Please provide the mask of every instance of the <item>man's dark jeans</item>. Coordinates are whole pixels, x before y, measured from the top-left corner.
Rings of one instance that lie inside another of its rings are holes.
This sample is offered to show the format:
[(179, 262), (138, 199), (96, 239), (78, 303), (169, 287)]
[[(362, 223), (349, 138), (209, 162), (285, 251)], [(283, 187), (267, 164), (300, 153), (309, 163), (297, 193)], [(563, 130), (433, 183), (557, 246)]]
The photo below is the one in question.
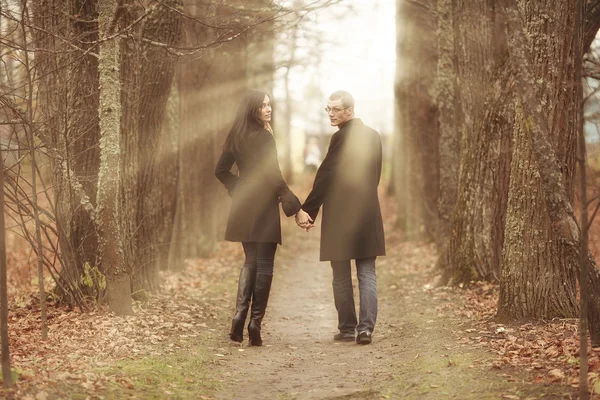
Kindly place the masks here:
[(333, 273), (333, 289), (335, 305), (338, 313), (338, 328), (340, 332), (351, 333), (367, 331), (372, 333), (376, 322), (377, 314), (377, 291), (375, 265), (376, 257), (360, 259), (355, 260), (359, 285), (360, 309), (358, 324), (357, 320), (353, 292), (351, 274), (351, 260), (337, 261), (331, 261)]

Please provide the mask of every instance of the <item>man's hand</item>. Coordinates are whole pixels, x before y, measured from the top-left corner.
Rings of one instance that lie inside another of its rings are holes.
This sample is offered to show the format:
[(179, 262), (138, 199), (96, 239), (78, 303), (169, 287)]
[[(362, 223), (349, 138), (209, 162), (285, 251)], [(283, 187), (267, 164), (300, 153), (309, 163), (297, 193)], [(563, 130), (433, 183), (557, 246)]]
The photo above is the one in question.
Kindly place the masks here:
[(313, 221), (309, 215), (308, 213), (301, 209), (295, 216), (295, 220), (298, 226), (303, 229), (306, 229), (307, 233), (314, 225), (312, 223)]

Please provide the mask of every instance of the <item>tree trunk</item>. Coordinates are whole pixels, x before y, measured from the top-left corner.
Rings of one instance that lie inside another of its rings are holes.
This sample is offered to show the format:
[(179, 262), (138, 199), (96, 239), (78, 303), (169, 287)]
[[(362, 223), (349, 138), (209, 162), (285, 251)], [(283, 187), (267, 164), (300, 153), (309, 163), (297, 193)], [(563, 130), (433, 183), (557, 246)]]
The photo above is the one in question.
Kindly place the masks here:
[(8, 321), (8, 307), (7, 284), (7, 270), (6, 251), (5, 228), (4, 211), (5, 207), (4, 192), (4, 165), (2, 152), (0, 148), (0, 338), (3, 387), (8, 388), (12, 386), (12, 379), (10, 363), (9, 346)]
[[(98, 182), (97, 173), (100, 161), (99, 136), (99, 127), (98, 58), (91, 54), (83, 54), (82, 50), (73, 53), (71, 49), (69, 76), (67, 95), (68, 107), (66, 135), (65, 139), (66, 161), (74, 174), (73, 178), (81, 184), (81, 190), (88, 195), (91, 205), (96, 205), (96, 189)], [(82, 267), (86, 262), (94, 266), (98, 264), (97, 256), (98, 240), (95, 224), (89, 211), (79, 205), (79, 200), (73, 193), (73, 189), (69, 187), (68, 191), (62, 192), (61, 196), (68, 197), (62, 201), (66, 206), (67, 214), (72, 214), (72, 218), (68, 225), (70, 244), (75, 251), (75, 265), (79, 272), (77, 276), (81, 276)], [(98, 0), (70, 0), (70, 15), (77, 15), (77, 18), (70, 18), (74, 37), (84, 42), (98, 41)], [(80, 47), (85, 51), (96, 51), (91, 44), (83, 43)]]
[(438, 124), (438, 112), (434, 97), (434, 85), (437, 63), (436, 45), (434, 32), (436, 23), (433, 11), (437, 2), (430, 0), (417, 3), (397, 0), (397, 64), (395, 90), (395, 172), (399, 227), (403, 229), (408, 238), (434, 239), (437, 225), (437, 205), (439, 189)]
[[(137, 186), (136, 229), (133, 234), (136, 243), (134, 255), (129, 261), (131, 265), (137, 265), (134, 269), (134, 291), (156, 292), (159, 288), (159, 278), (160, 262), (167, 259), (171, 238), (175, 204), (173, 184), (178, 179), (175, 174), (177, 155), (171, 151), (172, 147), (168, 145), (168, 138), (163, 137), (163, 124), (165, 117), (167, 103), (172, 86), (175, 69), (175, 58), (164, 49), (148, 44), (141, 44), (141, 50), (137, 64), (126, 63), (127, 67), (138, 69), (142, 63), (148, 63), (139, 73), (135, 90), (138, 95), (136, 101), (126, 104), (134, 109), (133, 113), (138, 120), (134, 130), (123, 134), (138, 136), (134, 141), (137, 147), (131, 150), (137, 153), (130, 165), (136, 165), (135, 176)], [(140, 37), (169, 45), (179, 44), (180, 28), (180, 14), (170, 10), (180, 8), (181, 0), (170, 0), (156, 7), (155, 11), (143, 21)]]
[[(577, 0), (567, 0), (562, 2), (542, 1), (533, 3), (521, 1), (507, 8), (509, 47), (519, 90), (523, 93), (529, 91), (534, 94), (528, 98), (523, 96), (517, 113), (506, 226), (506, 237), (503, 256), (503, 267), (498, 316), (512, 318), (530, 317), (537, 318), (572, 317), (577, 314), (576, 289), (577, 253), (572, 251), (554, 225), (563, 221), (567, 208), (559, 211), (554, 209), (560, 205), (554, 199), (563, 194), (564, 199), (560, 207), (568, 207), (573, 198), (576, 142), (576, 88), (574, 84), (573, 51), (574, 22)], [(532, 129), (546, 131), (545, 144), (533, 136)], [(531, 39), (528, 43), (523, 40), (523, 29)], [(546, 118), (532, 119), (532, 111)], [(554, 187), (546, 189), (549, 175)], [(538, 81), (544, 84), (537, 88)]]
[[(120, 52), (120, 82), (121, 86), (120, 97), (121, 110), (120, 131), (120, 144), (122, 151), (119, 164), (121, 171), (120, 196), (121, 214), (122, 218), (120, 224), (124, 263), (131, 267), (131, 277), (135, 268), (140, 268), (141, 263), (137, 237), (139, 228), (138, 209), (143, 200), (139, 193), (138, 176), (140, 172), (139, 149), (139, 110), (141, 78), (141, 70), (140, 65), (143, 46), (136, 38), (140, 38), (143, 21), (131, 27), (131, 36), (119, 40)], [(125, 2), (119, 11), (121, 13), (117, 27), (122, 29), (133, 24), (140, 16), (143, 11), (139, 6), (130, 2)], [(132, 292), (136, 294), (136, 299), (142, 299), (143, 290), (139, 290), (141, 286), (132, 281)], [(155, 8), (151, 13), (157, 12)]]
[[(38, 266), (38, 282), (40, 302), (41, 332), (41, 336), (42, 340), (46, 340), (48, 336), (47, 316), (46, 307), (46, 294), (44, 280), (43, 243), (42, 244), (38, 195), (37, 173), (38, 169), (36, 151), (34, 132), (31, 124), (24, 124), (24, 128), (29, 146), (30, 151), (32, 199), (33, 217), (35, 225), (35, 244), (34, 249), (37, 254)], [(21, 16), (21, 22), (23, 44), (22, 49), (24, 56), (24, 65), (27, 84), (26, 97), (28, 114), (27, 120), (34, 122), (34, 110), (33, 106), (34, 96), (34, 85), (31, 65), (29, 61), (30, 57), (29, 47), (27, 43), (27, 30), (26, 26), (30, 25), (29, 12), (26, 1), (24, 1)], [(2, 224), (1, 229), (4, 229), (4, 224)], [(4, 212), (2, 207), (0, 212)]]
[(585, 120), (584, 109), (583, 86), (583, 42), (585, 31), (586, 0), (577, 0), (575, 24), (575, 34), (574, 63), (575, 73), (574, 80), (577, 90), (576, 99), (577, 160), (579, 172), (579, 181), (580, 209), (581, 237), (579, 249), (579, 283), (580, 287), (579, 320), (579, 392), (581, 400), (589, 399), (588, 374), (589, 370), (588, 345), (588, 322), (589, 288), (588, 258), (589, 248), (588, 240), (589, 236), (587, 182), (587, 162), (586, 145), (584, 129)]
[(176, 67), (169, 98), (167, 102), (167, 109), (163, 126), (163, 145), (170, 151), (170, 155), (166, 159), (169, 165), (165, 165), (165, 170), (170, 173), (164, 184), (165, 186), (164, 190), (170, 192), (163, 195), (167, 196), (165, 203), (169, 202), (171, 207), (168, 211), (172, 217), (170, 222), (169, 243), (164, 247), (166, 252), (160, 251), (160, 267), (162, 270), (167, 269), (176, 269), (178, 243), (177, 242), (179, 224), (177, 211), (180, 197), (177, 191), (181, 171), (180, 158), (181, 149), (180, 144), (181, 131), (180, 110), (181, 106), (179, 89), (177, 81), (177, 67)]
[[(546, 119), (546, 111), (544, 102), (540, 101), (540, 94), (544, 91), (538, 87), (539, 81), (535, 79), (533, 63), (528, 55), (528, 45), (524, 36), (520, 17), (517, 7), (510, 2), (505, 11), (509, 17), (507, 27), (511, 52), (511, 60), (515, 67), (515, 77), (521, 96), (523, 107), (527, 116), (524, 127), (529, 135), (540, 175), (544, 198), (553, 229), (557, 237), (564, 246), (568, 254), (565, 258), (577, 263), (579, 248), (580, 232), (572, 209), (568, 189), (568, 185), (563, 182), (564, 174), (549, 138), (551, 138), (549, 120)], [(592, 346), (596, 347), (600, 346), (600, 271), (592, 255), (588, 252), (587, 257), (589, 261), (590, 296), (588, 306), (589, 326)], [(582, 82), (577, 82), (570, 87), (577, 93), (576, 85)], [(577, 115), (581, 110), (576, 110)]]
[[(130, 272), (123, 260), (123, 252), (121, 248), (120, 221), (121, 217), (119, 204), (120, 174), (121, 93), (120, 72), (120, 39), (112, 38), (101, 42), (99, 52), (99, 62), (100, 104), (99, 112), (100, 118), (100, 166), (98, 178), (98, 227), (101, 239), (99, 249), (101, 260), (107, 281), (109, 308), (118, 315), (133, 314), (132, 306), (130, 282), (129, 276)], [(115, 31), (119, 8), (117, 0), (106, 0), (99, 3), (99, 31), (101, 40), (109, 36)]]
[(461, 83), (457, 99), (458, 108), (457, 128), (461, 137), (460, 168), (458, 190), (454, 212), (451, 218), (451, 232), (448, 256), (453, 284), (468, 283), (478, 280), (499, 280), (509, 178), (511, 131), (514, 120), (512, 86), (506, 63), (507, 53), (501, 22), (497, 18), (497, 12), (493, 2), (475, 6), (467, 1), (457, 0), (455, 7), (456, 22), (455, 26), (458, 79)]
[(440, 252), (436, 268), (442, 273), (442, 284), (446, 284), (451, 276), (451, 265), (448, 255), (448, 245), (451, 234), (451, 218), (455, 203), (458, 186), (458, 172), (460, 157), (460, 141), (457, 123), (457, 73), (455, 47), (455, 34), (453, 0), (437, 0), (437, 24), (438, 62), (436, 82), (436, 97), (439, 113), (439, 165), (440, 173), (438, 207), (439, 227), (436, 233), (436, 243)]
[[(97, 297), (103, 290), (98, 281), (89, 286), (80, 284), (80, 277), (85, 275), (85, 265), (98, 266), (98, 238), (93, 215), (96, 202), (97, 176), (99, 162), (98, 89), (98, 62), (93, 53), (84, 54), (92, 45), (84, 43), (77, 45), (81, 50), (74, 50), (63, 42), (59, 37), (73, 37), (85, 42), (98, 40), (96, 0), (59, 2), (52, 0), (33, 1), (33, 21), (37, 28), (32, 30), (36, 42), (35, 63), (39, 78), (38, 93), (41, 127), (38, 132), (41, 140), (46, 144), (52, 164), (52, 185), (54, 190), (57, 227), (62, 266), (61, 278), (65, 282), (58, 287), (66, 287), (70, 294), (81, 294), (84, 298)], [(69, 19), (74, 9), (80, 18)]]

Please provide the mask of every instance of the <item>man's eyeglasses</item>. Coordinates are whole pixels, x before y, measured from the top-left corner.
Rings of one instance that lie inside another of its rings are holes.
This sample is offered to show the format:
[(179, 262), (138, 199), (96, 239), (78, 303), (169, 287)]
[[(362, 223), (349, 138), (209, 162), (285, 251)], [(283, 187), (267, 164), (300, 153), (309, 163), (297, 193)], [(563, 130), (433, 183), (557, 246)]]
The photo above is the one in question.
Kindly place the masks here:
[(323, 109), (329, 114), (330, 112), (337, 113), (339, 112), (347, 109), (351, 107), (340, 108), (336, 108), (338, 107), (331, 108), (328, 106)]

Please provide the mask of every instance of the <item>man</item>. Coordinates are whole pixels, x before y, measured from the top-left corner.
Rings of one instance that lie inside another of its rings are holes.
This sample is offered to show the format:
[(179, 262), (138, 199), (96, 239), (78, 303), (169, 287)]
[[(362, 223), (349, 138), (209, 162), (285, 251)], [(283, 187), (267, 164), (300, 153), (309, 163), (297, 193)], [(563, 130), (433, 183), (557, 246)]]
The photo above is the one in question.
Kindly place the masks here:
[[(377, 316), (377, 294), (375, 264), (377, 256), (385, 255), (384, 232), (377, 190), (382, 168), (382, 147), (379, 134), (354, 116), (354, 98), (347, 91), (336, 91), (330, 97), (326, 109), (332, 126), (337, 126), (339, 130), (332, 136), (328, 152), (317, 172), (312, 190), (302, 207), (314, 221), (322, 204), (323, 208), (320, 261), (331, 261), (333, 276), (333, 289), (335, 305), (338, 313), (338, 332), (333, 339), (337, 341), (355, 341), (360, 344), (370, 344)], [(356, 265), (360, 296), (360, 314), (357, 322), (351, 277), (351, 262), (354, 258)], [(300, 226), (309, 230), (313, 225), (299, 222)]]

